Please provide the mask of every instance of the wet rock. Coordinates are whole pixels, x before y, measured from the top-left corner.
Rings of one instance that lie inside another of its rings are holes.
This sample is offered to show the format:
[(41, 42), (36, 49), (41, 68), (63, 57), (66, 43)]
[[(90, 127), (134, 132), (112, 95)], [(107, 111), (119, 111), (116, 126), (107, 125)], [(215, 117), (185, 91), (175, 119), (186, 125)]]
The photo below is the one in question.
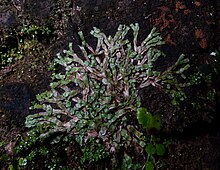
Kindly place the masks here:
[(87, 0), (78, 0), (77, 3), (77, 5), (81, 7), (85, 12), (87, 11), (88, 13), (88, 9), (90, 11), (95, 10), (93, 11), (103, 10), (109, 8), (110, 6), (114, 6), (112, 5), (117, 1), (115, 0), (93, 0), (95, 1)]
[(3, 113), (7, 113), (7, 114), (11, 119), (11, 121), (13, 124), (22, 125), (24, 124), (25, 118), (29, 113), (29, 106), (30, 108), (31, 101), (33, 98), (33, 94), (31, 90), (29, 89), (28, 85), (20, 83), (9, 83), (11, 84), (6, 84), (0, 87), (0, 111)]
[(0, 6), (0, 28), (8, 27), (12, 27), (17, 23), (17, 19), (15, 18), (17, 18), (15, 13), (11, 8), (10, 6)]
[(37, 0), (39, 1), (33, 0), (26, 0), (24, 4), (24, 12), (26, 13), (30, 13), (28, 14), (32, 17), (30, 18), (37, 18), (42, 20), (43, 19), (49, 19), (50, 14), (52, 10), (55, 5), (55, 4), (54, 0)]

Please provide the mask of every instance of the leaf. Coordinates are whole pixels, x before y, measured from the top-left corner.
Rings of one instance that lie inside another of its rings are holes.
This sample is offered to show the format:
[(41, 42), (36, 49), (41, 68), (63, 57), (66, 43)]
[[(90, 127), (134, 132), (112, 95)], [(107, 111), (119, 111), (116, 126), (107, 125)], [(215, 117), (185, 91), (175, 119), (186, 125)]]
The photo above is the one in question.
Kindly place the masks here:
[(152, 162), (148, 161), (147, 161), (145, 166), (145, 170), (154, 170), (154, 166)]
[(53, 110), (53, 109), (51, 105), (46, 105), (45, 109), (48, 114), (52, 114)]
[(153, 118), (150, 112), (148, 112), (146, 108), (139, 108), (137, 111), (137, 117), (138, 121), (144, 128), (148, 129), (150, 126), (153, 119)]
[(19, 165), (12, 166), (14, 165), (10, 164), (9, 166), (9, 170), (20, 170), (20, 169)]
[(153, 144), (149, 143), (146, 147), (145, 149), (148, 154), (150, 155), (154, 155), (156, 153), (156, 149)]
[(27, 165), (27, 159), (25, 158), (20, 158), (18, 162), (19, 162), (19, 166), (23, 166)]
[(162, 156), (165, 154), (165, 148), (163, 144), (156, 144), (156, 149), (157, 155)]
[(154, 128), (159, 131), (161, 128), (161, 118), (158, 116), (153, 116), (151, 123), (149, 126), (149, 129)]

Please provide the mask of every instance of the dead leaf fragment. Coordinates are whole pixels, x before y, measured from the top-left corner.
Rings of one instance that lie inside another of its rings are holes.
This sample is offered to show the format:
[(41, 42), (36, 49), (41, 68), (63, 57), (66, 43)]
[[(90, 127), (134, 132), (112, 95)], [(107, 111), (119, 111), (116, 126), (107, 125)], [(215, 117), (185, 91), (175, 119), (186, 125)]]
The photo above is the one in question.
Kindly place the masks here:
[(208, 43), (206, 38), (204, 38), (200, 40), (199, 44), (201, 48), (206, 49), (208, 47)]
[(171, 34), (169, 34), (164, 38), (167, 44), (168, 43), (173, 45), (177, 45), (176, 44), (171, 37)]
[(187, 15), (192, 12), (190, 11), (192, 10), (187, 9), (185, 11), (184, 9), (184, 14)]
[(197, 1), (196, 0), (194, 4), (198, 7), (201, 6), (201, 2)]
[(204, 49), (208, 47), (208, 42), (204, 33), (202, 29), (196, 29), (195, 32), (195, 37), (199, 42), (200, 47)]
[(195, 31), (195, 35), (196, 39), (202, 38), (206, 37), (205, 36), (202, 29), (196, 29)]
[(178, 1), (176, 3), (176, 12), (180, 11), (178, 10), (186, 9), (186, 7), (183, 3), (182, 5), (182, 2)]

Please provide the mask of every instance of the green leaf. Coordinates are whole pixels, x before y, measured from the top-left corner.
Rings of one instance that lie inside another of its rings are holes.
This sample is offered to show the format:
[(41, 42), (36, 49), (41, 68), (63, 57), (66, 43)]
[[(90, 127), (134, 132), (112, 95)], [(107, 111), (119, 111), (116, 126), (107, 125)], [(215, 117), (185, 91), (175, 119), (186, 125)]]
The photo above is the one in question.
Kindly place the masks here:
[(159, 116), (151, 116), (153, 115), (149, 112), (148, 112), (146, 108), (139, 108), (137, 111), (137, 117), (138, 121), (142, 126), (148, 130), (155, 129), (158, 131), (161, 129), (161, 120)]
[(137, 117), (138, 121), (143, 127), (147, 129), (151, 126), (153, 118), (150, 112), (148, 112), (146, 108), (139, 108), (137, 111)]
[(45, 109), (48, 114), (51, 114), (53, 111), (53, 109), (51, 105), (46, 105), (46, 108)]
[(161, 118), (158, 116), (153, 116), (151, 124), (149, 125), (149, 129), (154, 128), (159, 131), (161, 128)]
[(25, 158), (20, 158), (18, 162), (19, 164), (19, 166), (23, 166), (27, 165), (27, 159)]
[(145, 170), (154, 170), (154, 166), (152, 162), (148, 161), (147, 161), (145, 166)]
[(71, 101), (66, 101), (66, 106), (67, 108), (71, 108), (71, 104), (72, 106)]
[(156, 149), (157, 155), (162, 156), (165, 154), (165, 148), (163, 144), (156, 144)]
[(9, 170), (20, 170), (19, 166), (18, 165), (14, 166), (11, 164), (9, 166)]
[(154, 155), (156, 153), (156, 149), (153, 144), (149, 143), (146, 147), (145, 149), (148, 154), (150, 155)]

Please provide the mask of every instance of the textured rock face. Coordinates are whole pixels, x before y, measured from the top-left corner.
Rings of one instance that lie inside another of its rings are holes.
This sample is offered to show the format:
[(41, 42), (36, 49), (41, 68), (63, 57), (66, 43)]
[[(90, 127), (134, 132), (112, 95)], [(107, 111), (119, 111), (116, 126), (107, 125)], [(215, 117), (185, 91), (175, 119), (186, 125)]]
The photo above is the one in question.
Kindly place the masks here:
[(23, 3), (24, 8), (24, 12), (29, 14), (30, 15), (32, 16), (30, 17), (35, 17), (41, 19), (49, 19), (50, 13), (53, 8), (55, 5), (55, 4), (54, 0), (36, 0), (38, 1), (32, 0), (26, 0), (24, 4)]
[(11, 121), (15, 124), (19, 125), (23, 125), (25, 118), (29, 113), (29, 109), (30, 103), (33, 98), (33, 94), (30, 90), (28, 86), (28, 85), (16, 83), (12, 84), (7, 84), (1, 87), (0, 88), (0, 111), (10, 114)]
[(111, 6), (113, 6), (116, 1), (117, 0), (96, 0), (92, 1), (88, 0), (78, 0), (77, 3), (80, 7), (84, 8), (85, 11), (89, 10), (93, 11), (92, 10), (96, 11), (106, 9), (110, 7)]
[(88, 0), (67, 0), (63, 1), (59, 0), (41, 0), (37, 1), (33, 0), (12, 0), (7, 3), (3, 0), (0, 6), (0, 27), (5, 26), (12, 26), (17, 23), (26, 23), (28, 24), (32, 22), (39, 25), (51, 25), (56, 31), (59, 38), (64, 42), (59, 42), (65, 44), (72, 39), (76, 39), (75, 31), (82, 30), (87, 33), (95, 26), (100, 28), (109, 33), (113, 33), (120, 23), (128, 24), (138, 22), (146, 34), (151, 27), (156, 26), (162, 33), (167, 43), (173, 46), (177, 46), (178, 50), (186, 52), (190, 50), (205, 49), (215, 46), (219, 39), (219, 35), (215, 35), (215, 34), (219, 28), (219, 4), (215, 0), (209, 1), (172, 1), (157, 1), (141, 0), (137, 1), (129, 0), (96, 0), (92, 1)]
[(14, 11), (9, 7), (11, 6), (0, 6), (0, 28), (11, 27), (13, 27), (17, 22), (16, 15)]

